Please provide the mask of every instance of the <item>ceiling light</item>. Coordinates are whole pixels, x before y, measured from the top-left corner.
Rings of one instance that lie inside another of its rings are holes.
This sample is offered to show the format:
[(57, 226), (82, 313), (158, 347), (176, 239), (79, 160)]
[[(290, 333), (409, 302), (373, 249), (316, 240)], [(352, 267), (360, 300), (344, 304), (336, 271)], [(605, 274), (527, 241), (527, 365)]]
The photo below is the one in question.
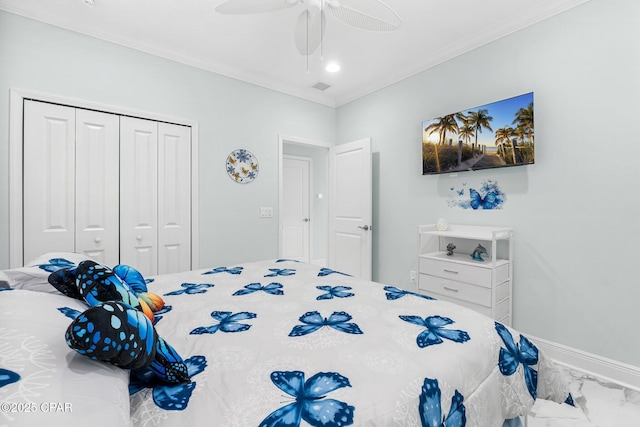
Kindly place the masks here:
[(338, 72), (340, 69), (341, 68), (339, 64), (335, 62), (330, 62), (325, 66), (325, 70), (328, 72), (333, 73)]

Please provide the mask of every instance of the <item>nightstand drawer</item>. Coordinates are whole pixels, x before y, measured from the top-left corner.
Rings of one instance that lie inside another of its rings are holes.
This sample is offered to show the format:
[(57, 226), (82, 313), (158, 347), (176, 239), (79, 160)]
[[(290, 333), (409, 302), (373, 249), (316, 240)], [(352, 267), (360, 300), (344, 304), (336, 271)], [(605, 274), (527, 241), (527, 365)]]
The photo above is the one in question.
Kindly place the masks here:
[(491, 289), (484, 287), (456, 281), (430, 275), (420, 274), (419, 279), (419, 285), (420, 291), (427, 294), (434, 293), (456, 299), (488, 307), (492, 307), (491, 295), (492, 297)]
[(419, 269), (420, 273), (425, 273), (447, 279), (454, 280), (460, 282), (473, 283), (473, 284), (489, 288), (491, 287), (491, 269), (480, 266), (467, 265), (443, 260), (439, 260), (424, 258), (420, 258)]

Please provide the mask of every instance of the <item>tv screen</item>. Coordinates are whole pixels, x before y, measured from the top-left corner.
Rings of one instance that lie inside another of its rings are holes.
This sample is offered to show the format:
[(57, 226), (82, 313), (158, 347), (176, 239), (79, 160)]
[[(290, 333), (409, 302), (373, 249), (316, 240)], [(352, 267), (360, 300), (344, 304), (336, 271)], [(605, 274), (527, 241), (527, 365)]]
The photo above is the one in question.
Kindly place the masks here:
[(533, 92), (529, 93), (447, 115), (423, 122), (422, 143), (423, 175), (426, 175), (534, 164), (534, 109)]

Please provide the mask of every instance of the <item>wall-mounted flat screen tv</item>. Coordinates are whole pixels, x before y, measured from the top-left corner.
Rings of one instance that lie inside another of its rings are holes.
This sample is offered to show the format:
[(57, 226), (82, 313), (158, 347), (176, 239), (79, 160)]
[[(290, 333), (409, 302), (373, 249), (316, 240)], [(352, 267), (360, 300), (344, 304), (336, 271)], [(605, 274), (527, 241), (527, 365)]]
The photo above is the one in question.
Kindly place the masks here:
[(423, 122), (422, 143), (423, 175), (426, 175), (534, 164), (534, 100), (532, 92), (478, 107), (450, 114)]

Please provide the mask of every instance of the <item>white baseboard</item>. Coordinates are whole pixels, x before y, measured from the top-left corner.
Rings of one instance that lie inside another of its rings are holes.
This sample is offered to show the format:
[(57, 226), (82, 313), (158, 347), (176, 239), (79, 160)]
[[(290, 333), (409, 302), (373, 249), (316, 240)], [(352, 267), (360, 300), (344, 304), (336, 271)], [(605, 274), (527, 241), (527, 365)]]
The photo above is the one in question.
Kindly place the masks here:
[(616, 383), (624, 387), (640, 391), (640, 367), (627, 364), (586, 352), (560, 344), (527, 335), (527, 338), (531, 339), (547, 356), (556, 362), (605, 381)]

